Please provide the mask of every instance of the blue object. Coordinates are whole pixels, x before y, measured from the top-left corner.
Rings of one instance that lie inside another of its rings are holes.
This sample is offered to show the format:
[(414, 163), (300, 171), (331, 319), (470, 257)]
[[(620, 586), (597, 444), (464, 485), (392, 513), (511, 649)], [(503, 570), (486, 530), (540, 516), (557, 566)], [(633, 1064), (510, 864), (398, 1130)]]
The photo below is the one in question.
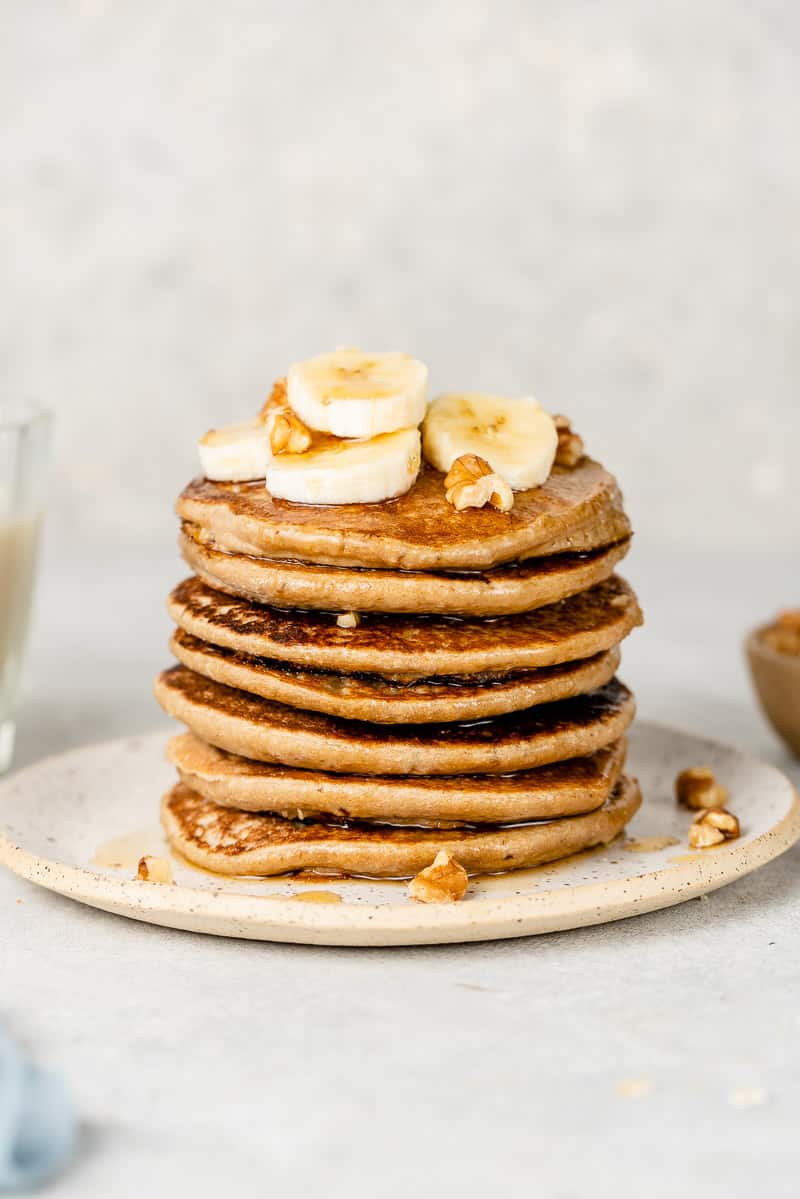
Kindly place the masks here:
[(57, 1172), (72, 1157), (77, 1141), (77, 1121), (71, 1100), (60, 1078), (39, 1069), (12, 1038), (0, 1028), (0, 1190), (2, 1194), (33, 1189)]

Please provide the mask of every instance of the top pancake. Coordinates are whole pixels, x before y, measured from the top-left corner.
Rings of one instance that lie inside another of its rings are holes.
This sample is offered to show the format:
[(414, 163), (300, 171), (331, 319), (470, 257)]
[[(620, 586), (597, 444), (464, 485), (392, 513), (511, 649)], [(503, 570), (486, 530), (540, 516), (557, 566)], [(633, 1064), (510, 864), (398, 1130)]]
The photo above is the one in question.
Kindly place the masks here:
[(585, 457), (573, 469), (556, 466), (543, 486), (516, 493), (513, 510), (501, 513), (490, 506), (458, 512), (446, 499), (442, 474), (426, 465), (409, 493), (382, 503), (329, 506), (301, 505), (272, 498), (262, 483), (220, 483), (201, 478), (190, 483), (176, 502), (181, 519), (198, 527), (202, 540), (230, 553), (343, 566), (428, 571), (477, 571), (524, 558), (597, 549), (629, 537), (631, 531), (615, 479), (599, 464)]

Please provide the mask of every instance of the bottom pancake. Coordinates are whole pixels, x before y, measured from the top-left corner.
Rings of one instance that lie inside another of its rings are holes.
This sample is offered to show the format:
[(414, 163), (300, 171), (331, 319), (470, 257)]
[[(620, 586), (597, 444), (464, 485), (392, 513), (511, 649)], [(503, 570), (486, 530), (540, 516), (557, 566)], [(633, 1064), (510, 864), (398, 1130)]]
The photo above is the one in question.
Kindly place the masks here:
[(614, 840), (637, 811), (642, 801), (637, 781), (623, 774), (609, 800), (595, 812), (547, 822), (465, 829), (435, 830), (356, 823), (338, 825), (309, 821), (291, 821), (275, 815), (245, 813), (219, 806), (179, 782), (164, 798), (160, 815), (170, 846), (193, 864), (223, 875), (266, 876), (301, 870), (396, 878), (411, 877), (430, 864), (441, 849), (447, 851), (470, 873), (506, 871), (543, 864)]
[(436, 827), (451, 823), (503, 823), (551, 819), (588, 812), (601, 807), (615, 787), (624, 763), (626, 747), (624, 737), (590, 755), (511, 774), (438, 776), (372, 776), (328, 773), (254, 761), (215, 748), (188, 732), (173, 738), (168, 745), (167, 758), (177, 768), (182, 782), (207, 799), (226, 807), (245, 811), (270, 812), (295, 820), (314, 817), (387, 821), (391, 823), (423, 823)]

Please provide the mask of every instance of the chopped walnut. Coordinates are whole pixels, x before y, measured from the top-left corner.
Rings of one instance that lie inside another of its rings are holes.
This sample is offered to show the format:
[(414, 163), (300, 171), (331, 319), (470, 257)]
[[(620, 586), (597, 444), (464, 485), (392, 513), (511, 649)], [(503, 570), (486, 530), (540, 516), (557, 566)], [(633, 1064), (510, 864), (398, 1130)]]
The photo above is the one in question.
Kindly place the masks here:
[(462, 866), (445, 851), (441, 849), (430, 866), (424, 869), (409, 882), (408, 889), (410, 898), (422, 903), (447, 903), (462, 900), (468, 885), (468, 875)]
[(357, 627), (360, 622), (360, 617), (358, 613), (350, 611), (341, 613), (337, 616), (336, 623), (338, 627), (348, 629)]
[(675, 795), (678, 803), (692, 810), (700, 810), (723, 807), (728, 798), (728, 790), (717, 782), (711, 769), (705, 766), (687, 768), (679, 774), (675, 781)]
[(780, 613), (771, 627), (765, 630), (762, 635), (765, 642), (778, 652), (794, 655), (800, 655), (800, 609), (790, 609)]
[(270, 447), (273, 454), (297, 454), (305, 452), (310, 446), (312, 441), (312, 432), (300, 419), (288, 405), (287, 396), (286, 381), (284, 377), (275, 383), (268, 399), (261, 409), (260, 418), (268, 427)]
[(146, 855), (139, 859), (136, 879), (143, 881), (148, 881), (156, 883), (167, 884), (173, 882), (172, 868), (168, 860), (157, 856)]
[(292, 411), (287, 411), (274, 414), (271, 422), (270, 435), (270, 448), (274, 454), (300, 454), (306, 451), (311, 445), (312, 437), (310, 430), (304, 424)]
[(557, 413), (553, 418), (558, 436), (558, 444), (555, 459), (557, 465), (570, 468), (575, 466), (584, 455), (584, 444), (582, 438), (572, 431), (570, 419)]
[(740, 834), (740, 825), (738, 819), (735, 815), (724, 808), (720, 807), (703, 810), (697, 814), (689, 830), (688, 839), (691, 847), (697, 849), (704, 849), (720, 844), (725, 841), (737, 838)]
[(501, 511), (509, 511), (513, 506), (514, 501), (513, 490), (503, 478), (492, 471), (490, 464), (485, 459), (473, 454), (465, 454), (455, 460), (444, 480), (447, 501), (453, 505), (457, 511), (472, 507), (484, 507), (487, 503)]
[(311, 432), (294, 412), (288, 408), (274, 412), (268, 419), (270, 430), (270, 450), (274, 453), (305, 453), (311, 442)]

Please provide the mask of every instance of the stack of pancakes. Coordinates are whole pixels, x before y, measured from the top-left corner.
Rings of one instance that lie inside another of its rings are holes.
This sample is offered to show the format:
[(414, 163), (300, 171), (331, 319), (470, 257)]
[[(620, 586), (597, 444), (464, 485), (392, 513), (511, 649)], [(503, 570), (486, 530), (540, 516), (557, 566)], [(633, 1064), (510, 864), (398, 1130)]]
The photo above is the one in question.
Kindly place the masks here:
[(584, 456), (574, 467), (555, 466), (545, 485), (517, 494), (510, 513), (489, 507), (457, 511), (446, 501), (442, 474), (426, 466), (410, 492), (379, 504), (314, 507), (275, 500), (261, 483), (192, 482), (178, 500), (182, 553), (195, 574), (173, 590), (168, 607), (177, 627), (170, 647), (180, 664), (160, 675), (155, 690), (162, 707), (190, 730), (172, 741), (168, 753), (181, 779), (163, 801), (162, 819), (171, 844), (189, 861), (222, 874), (261, 875), (300, 871), (388, 877), (411, 877), (444, 849), (471, 874), (537, 865), (609, 841), (621, 831), (641, 803), (636, 782), (624, 774), (625, 733), (635, 713), (632, 695), (616, 677), (620, 641), (642, 620), (635, 595), (613, 571), (629, 547), (630, 528), (615, 481), (599, 464)]

